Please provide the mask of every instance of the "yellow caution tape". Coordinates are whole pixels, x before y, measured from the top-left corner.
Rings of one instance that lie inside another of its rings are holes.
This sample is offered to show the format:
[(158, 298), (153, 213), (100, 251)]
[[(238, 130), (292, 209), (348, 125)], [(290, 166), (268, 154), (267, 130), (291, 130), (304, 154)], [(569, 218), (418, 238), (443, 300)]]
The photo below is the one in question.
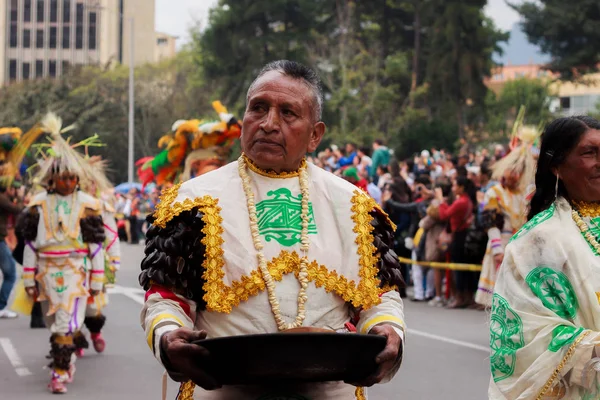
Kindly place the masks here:
[(477, 271), (477, 272), (482, 270), (482, 266), (474, 264), (449, 263), (435, 262), (417, 261), (410, 259), (402, 257), (398, 257), (399, 261), (402, 263), (414, 265), (419, 265), (423, 267), (427, 267), (441, 269), (445, 269), (461, 271)]

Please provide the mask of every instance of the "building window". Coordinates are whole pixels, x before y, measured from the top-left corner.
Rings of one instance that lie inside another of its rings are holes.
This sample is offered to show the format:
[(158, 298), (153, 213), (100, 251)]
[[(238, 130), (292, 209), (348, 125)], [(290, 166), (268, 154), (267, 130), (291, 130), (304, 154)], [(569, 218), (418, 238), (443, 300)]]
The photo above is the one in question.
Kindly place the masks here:
[(68, 73), (70, 64), (68, 61), (62, 61), (62, 74), (64, 75)]
[(23, 63), (22, 66), (22, 78), (23, 80), (27, 80), (30, 79), (30, 63)]
[(77, 5), (76, 14), (76, 39), (75, 37), (76, 43), (76, 49), (82, 49), (83, 47), (83, 24), (84, 8), (83, 4), (78, 3)]
[(70, 47), (70, 27), (68, 26), (63, 26), (63, 32), (62, 43), (62, 47), (65, 49), (69, 49)]
[(18, 28), (16, 24), (11, 24), (10, 29), (10, 46), (11, 48), (15, 48), (17, 47), (18, 37)]
[(41, 29), (37, 29), (36, 32), (36, 48), (40, 49), (43, 48), (44, 48), (44, 31)]
[(88, 48), (91, 50), (95, 50), (97, 46), (96, 40), (96, 36), (97, 32), (96, 27), (97, 14), (95, 12), (91, 12), (89, 15), (88, 37)]
[(23, 47), (26, 48), (30, 48), (31, 46), (31, 30), (29, 29), (24, 29), (23, 34)]
[(49, 75), (52, 77), (56, 77), (56, 61), (49, 61)]
[(31, 0), (24, 0), (24, 22), (31, 22)]
[(18, 0), (11, 0), (10, 17), (10, 21), (14, 23), (18, 22)]
[(43, 67), (44, 65), (43, 60), (36, 60), (35, 67), (35, 74), (36, 78), (40, 78), (43, 77)]
[(166, 45), (168, 43), (168, 39), (166, 38), (159, 38), (157, 39), (157, 43), (160, 47), (160, 45)]
[(70, 22), (71, 10), (71, 4), (70, 0), (64, 0), (63, 7), (63, 22)]
[(11, 59), (9, 62), (9, 78), (12, 82), (13, 81), (17, 79), (17, 62), (15, 59)]
[(560, 105), (561, 109), (567, 110), (571, 108), (571, 98), (569, 97), (561, 97), (560, 100)]
[(43, 22), (44, 20), (44, 0), (37, 0), (37, 21), (39, 22)]
[(57, 28), (55, 27), (50, 27), (49, 34), (49, 46), (51, 49), (55, 49), (57, 46)]
[(83, 24), (84, 12), (84, 5), (80, 3), (78, 3), (76, 7), (76, 24), (81, 25)]
[(58, 0), (50, 0), (50, 22), (57, 22), (58, 12)]

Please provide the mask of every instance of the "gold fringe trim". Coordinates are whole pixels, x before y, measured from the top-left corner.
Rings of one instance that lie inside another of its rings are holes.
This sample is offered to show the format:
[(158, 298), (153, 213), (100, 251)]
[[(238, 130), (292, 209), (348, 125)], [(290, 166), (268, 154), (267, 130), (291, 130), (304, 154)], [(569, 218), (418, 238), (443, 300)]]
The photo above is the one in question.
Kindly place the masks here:
[(195, 384), (191, 381), (186, 381), (188, 382), (181, 383), (178, 395), (177, 396), (176, 400), (193, 400), (193, 397), (195, 388)]
[(360, 266), (359, 275), (361, 280), (358, 286), (355, 301), (363, 305), (364, 310), (380, 303), (379, 292), (380, 281), (377, 277), (378, 272), (377, 265), (379, 259), (379, 255), (373, 243), (374, 239), (372, 232), (374, 229), (372, 225), (373, 217), (370, 212), (378, 206), (375, 200), (360, 191), (356, 190), (351, 200), (352, 204), (352, 218), (355, 224), (353, 231), (357, 234), (355, 242), (358, 247), (359, 264)]
[(296, 171), (288, 172), (284, 172), (278, 173), (274, 172), (266, 171), (260, 168), (251, 160), (243, 153), (242, 156), (246, 162), (246, 164), (250, 170), (262, 176), (278, 179), (286, 179), (300, 176), (299, 175), (299, 170), (307, 165), (305, 157), (301, 162), (300, 168)]
[[(206, 282), (204, 299), (207, 303), (207, 310), (225, 313), (230, 313), (233, 308), (266, 289), (264, 280), (259, 270), (253, 270), (249, 276), (243, 276), (240, 280), (232, 282), (231, 286), (225, 285), (222, 280), (224, 274), (220, 267), (216, 268), (211, 264), (204, 274)], [(334, 271), (330, 271), (324, 266), (312, 261), (308, 266), (308, 280), (314, 282), (316, 287), (322, 287), (328, 292), (333, 292), (339, 295), (347, 302), (351, 303), (356, 307), (370, 308), (381, 301), (378, 295), (394, 289), (388, 286), (381, 289), (376, 286), (373, 292), (362, 292), (365, 286), (358, 285), (353, 281), (349, 281), (344, 277), (339, 275)], [(281, 281), (286, 274), (293, 273), (298, 277), (300, 266), (300, 256), (295, 252), (282, 251), (279, 255), (268, 262), (267, 267), (271, 275), (275, 281)]]
[(560, 363), (554, 371), (552, 375), (548, 380), (536, 398), (536, 400), (541, 400), (548, 391), (562, 370), (573, 355), (576, 348), (579, 344), (585, 337), (592, 332), (588, 330), (580, 334), (580, 335), (570, 347)]
[(173, 203), (177, 197), (178, 193), (181, 183), (168, 188), (163, 190), (159, 202), (153, 215), (155, 219), (154, 224), (155, 225), (161, 228), (165, 228), (167, 223), (176, 216), (184, 210), (179, 211), (179, 213), (175, 213), (174, 210)]
[(355, 391), (355, 394), (356, 400), (365, 400), (367, 399), (365, 393), (365, 391), (363, 387), (357, 387)]

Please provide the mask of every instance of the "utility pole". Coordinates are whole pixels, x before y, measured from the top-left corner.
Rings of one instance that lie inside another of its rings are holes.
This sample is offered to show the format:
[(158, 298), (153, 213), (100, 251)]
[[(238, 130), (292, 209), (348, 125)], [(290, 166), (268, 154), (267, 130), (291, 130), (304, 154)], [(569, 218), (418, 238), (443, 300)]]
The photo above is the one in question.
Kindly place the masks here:
[(128, 183), (134, 183), (134, 20), (133, 16), (130, 20), (130, 43), (129, 66), (129, 120), (128, 143)]

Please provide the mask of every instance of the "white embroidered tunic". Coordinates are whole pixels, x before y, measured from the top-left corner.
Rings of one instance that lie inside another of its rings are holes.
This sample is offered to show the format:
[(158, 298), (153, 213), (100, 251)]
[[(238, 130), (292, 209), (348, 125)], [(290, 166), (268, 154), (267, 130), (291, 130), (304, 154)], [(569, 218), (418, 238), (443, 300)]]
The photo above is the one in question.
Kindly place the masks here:
[[(238, 174), (238, 163), (233, 163), (187, 182), (162, 198), (171, 206), (157, 213), (156, 225), (163, 224), (179, 212), (197, 207), (205, 216), (207, 240), (206, 259), (200, 268), (204, 268), (206, 311), (196, 311), (196, 304), (179, 295), (175, 300), (171, 294), (151, 289), (141, 316), (150, 347), (160, 362), (159, 344), (162, 334), (182, 326), (207, 331), (209, 338), (249, 334), (274, 333), (278, 331), (258, 265), (250, 228), (248, 210), (241, 180)], [(404, 332), (403, 305), (397, 290), (380, 290), (374, 251), (370, 212), (377, 206), (375, 201), (349, 183), (309, 163), (309, 236), (310, 240), (306, 316), (303, 326), (308, 326), (341, 330), (351, 318), (354, 307), (362, 307), (358, 331), (367, 334), (376, 324), (387, 323), (395, 327), (401, 336)], [(300, 261), (301, 203), (299, 180), (295, 175), (284, 178), (265, 176), (255, 170), (249, 170), (257, 210), (259, 230), (270, 272), (276, 282), (276, 293), (283, 317), (290, 322), (296, 317), (299, 283), (293, 272), (298, 271)], [(340, 381), (296, 388), (297, 394), (314, 399), (354, 399), (356, 388)], [(255, 400), (264, 395), (260, 388), (227, 386), (219, 390), (208, 392), (196, 387), (194, 398), (214, 400), (230, 399)], [(386, 380), (390, 380), (400, 364), (399, 360), (395, 370)]]

